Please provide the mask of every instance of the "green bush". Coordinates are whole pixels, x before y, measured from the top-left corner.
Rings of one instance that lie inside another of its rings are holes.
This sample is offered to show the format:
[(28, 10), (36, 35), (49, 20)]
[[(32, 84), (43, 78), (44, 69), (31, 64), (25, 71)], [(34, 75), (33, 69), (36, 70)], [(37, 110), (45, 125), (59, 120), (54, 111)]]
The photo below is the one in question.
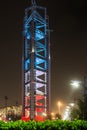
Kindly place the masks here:
[(12, 121), (10, 122), (6, 122), (0, 121), (0, 130), (87, 130), (87, 121), (81, 120), (68, 121), (58, 120), (52, 120), (54, 121), (47, 120), (43, 122), (37, 122), (33, 121), (25, 122), (21, 120), (17, 121), (14, 122)]

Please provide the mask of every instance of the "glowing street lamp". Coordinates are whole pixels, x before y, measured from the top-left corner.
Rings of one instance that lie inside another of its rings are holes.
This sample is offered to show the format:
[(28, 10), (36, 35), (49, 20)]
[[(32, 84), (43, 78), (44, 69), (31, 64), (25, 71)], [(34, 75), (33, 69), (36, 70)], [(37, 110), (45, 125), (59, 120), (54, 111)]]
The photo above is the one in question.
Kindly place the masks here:
[(42, 114), (45, 118), (47, 115), (47, 114), (43, 112)]
[(52, 112), (51, 111), (52, 120), (56, 119), (55, 118), (55, 114)]
[(72, 108), (75, 104), (74, 103), (70, 103), (70, 105)]
[(55, 113), (51, 112), (51, 115), (54, 116), (54, 114)]
[(79, 88), (81, 81), (76, 80), (72, 80), (70, 84), (73, 88)]
[[(70, 84), (74, 90), (76, 90), (81, 87), (81, 81), (77, 80), (71, 80), (71, 83)], [(74, 104), (76, 100), (75, 97), (75, 92), (74, 94)]]
[(60, 101), (58, 101), (58, 110), (60, 115), (60, 109), (61, 105), (62, 105)]
[(47, 114), (43, 112), (42, 114), (43, 116), (43, 121), (44, 121), (47, 115)]

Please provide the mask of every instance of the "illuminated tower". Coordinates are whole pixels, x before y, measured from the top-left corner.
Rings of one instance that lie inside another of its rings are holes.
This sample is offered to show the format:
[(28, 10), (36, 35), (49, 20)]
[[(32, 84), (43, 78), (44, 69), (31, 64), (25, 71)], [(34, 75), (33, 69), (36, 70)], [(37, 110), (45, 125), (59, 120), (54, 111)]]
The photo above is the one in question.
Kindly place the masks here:
[(46, 8), (39, 6), (37, 6), (35, 0), (33, 0), (31, 1), (32, 5), (29, 8), (25, 9), (24, 26), (23, 36), (24, 42), (23, 47), (22, 66), (22, 78), (23, 96), (23, 106), (22, 104), (23, 109), (22, 113), (25, 118), (37, 120), (42, 119), (43, 115), (43, 113), (47, 114), (49, 112), (50, 100), (50, 38), (49, 25), (48, 18), (46, 12)]

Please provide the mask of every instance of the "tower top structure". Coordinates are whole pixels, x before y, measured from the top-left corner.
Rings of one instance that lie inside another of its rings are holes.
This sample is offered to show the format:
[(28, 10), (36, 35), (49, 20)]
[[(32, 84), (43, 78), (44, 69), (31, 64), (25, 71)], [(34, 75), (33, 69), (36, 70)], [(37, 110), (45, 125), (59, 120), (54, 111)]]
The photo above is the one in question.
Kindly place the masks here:
[(36, 6), (36, 1), (35, 0), (31, 0), (31, 2), (32, 6)]

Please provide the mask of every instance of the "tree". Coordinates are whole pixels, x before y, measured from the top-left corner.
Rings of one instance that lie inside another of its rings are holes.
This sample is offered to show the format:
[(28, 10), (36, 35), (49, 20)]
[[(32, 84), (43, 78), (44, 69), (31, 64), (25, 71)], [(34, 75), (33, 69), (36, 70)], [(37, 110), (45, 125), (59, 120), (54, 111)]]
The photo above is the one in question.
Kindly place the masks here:
[(61, 115), (58, 113), (56, 113), (55, 118), (56, 119), (62, 119)]
[(73, 107), (70, 114), (71, 120), (78, 119), (79, 119), (79, 109), (75, 107)]
[(7, 114), (7, 103), (8, 97), (6, 96), (3, 98), (5, 99), (5, 103), (6, 111), (6, 116)]
[(48, 120), (52, 120), (52, 116), (51, 113), (47, 114), (46, 120), (47, 119)]
[(73, 108), (70, 115), (71, 119), (80, 119), (84, 120), (82, 119), (87, 120), (87, 95), (85, 95), (84, 98), (84, 100), (80, 99), (78, 100), (77, 107), (73, 107)]
[(87, 94), (84, 99), (85, 105), (84, 103), (83, 115), (85, 117), (83, 117), (86, 121), (87, 119)]

